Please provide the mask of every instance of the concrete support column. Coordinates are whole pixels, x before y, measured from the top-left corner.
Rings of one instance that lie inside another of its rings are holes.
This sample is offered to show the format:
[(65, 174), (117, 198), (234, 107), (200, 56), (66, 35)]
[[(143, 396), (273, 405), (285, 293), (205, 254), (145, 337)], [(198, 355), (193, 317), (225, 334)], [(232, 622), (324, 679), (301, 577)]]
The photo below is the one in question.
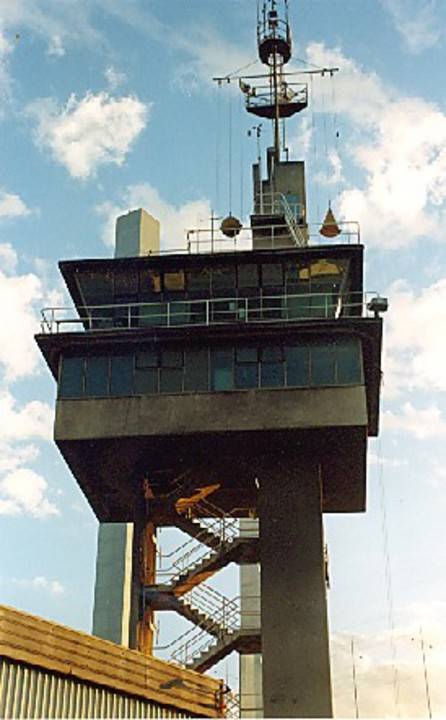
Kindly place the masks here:
[[(241, 718), (263, 718), (262, 693), (262, 659), (260, 654), (245, 655), (239, 654), (239, 682), (240, 714)], [(260, 564), (242, 564), (240, 568), (241, 627), (260, 629)], [(242, 537), (258, 537), (258, 520), (247, 518), (240, 521), (240, 533)]]
[(101, 638), (129, 647), (130, 631), (131, 587), (132, 561), (133, 524), (119, 523), (103, 523), (99, 525), (96, 566), (96, 576), (93, 615), (93, 634)]
[(332, 709), (326, 593), (324, 574), (323, 536), (319, 469), (313, 458), (297, 458), (288, 455), (281, 458), (272, 458), (264, 461), (260, 476), (260, 505), (259, 509), (260, 529), (262, 653), (264, 716), (270, 718), (332, 718)]

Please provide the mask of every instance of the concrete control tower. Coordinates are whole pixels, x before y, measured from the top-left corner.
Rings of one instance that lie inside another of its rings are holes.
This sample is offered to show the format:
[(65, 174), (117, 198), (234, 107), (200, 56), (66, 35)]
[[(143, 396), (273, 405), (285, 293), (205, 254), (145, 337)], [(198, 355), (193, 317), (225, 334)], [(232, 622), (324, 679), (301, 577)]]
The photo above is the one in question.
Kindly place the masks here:
[[(278, 124), (307, 107), (307, 86), (291, 82), (283, 69), (291, 56), (291, 37), (285, 4), (267, 0), (258, 21), (258, 55), (267, 68), (265, 79), (238, 77), (249, 113), (272, 120), (274, 143), (268, 151), (264, 177), (260, 163), (253, 165), (254, 202), (248, 228), (229, 215), (218, 229), (189, 231), (187, 245), (178, 237), (179, 252), (161, 252), (158, 222), (141, 208), (117, 220), (116, 258), (64, 261), (59, 264), (76, 311), (47, 310), (37, 341), (58, 385), (54, 440), (101, 523), (95, 621), (97, 633), (150, 654), (153, 650), (153, 613), (173, 609), (192, 622), (193, 633), (173, 648), (172, 659), (203, 672), (234, 649), (247, 654), (262, 653), (263, 709), (265, 717), (330, 717), (332, 712), (322, 512), (359, 512), (365, 510), (367, 438), (378, 433), (382, 320), (378, 314), (387, 308), (385, 299), (365, 295), (363, 285), (363, 248), (356, 223), (336, 223), (332, 215), (316, 230), (307, 224), (304, 162), (289, 160), (282, 147)], [(204, 581), (229, 563), (261, 563), (260, 614), (255, 623), (242, 620), (240, 602), (224, 599)], [(177, 526), (192, 539), (172, 555), (168, 572), (157, 572), (156, 528)], [(258, 537), (239, 531), (241, 518), (259, 518)]]

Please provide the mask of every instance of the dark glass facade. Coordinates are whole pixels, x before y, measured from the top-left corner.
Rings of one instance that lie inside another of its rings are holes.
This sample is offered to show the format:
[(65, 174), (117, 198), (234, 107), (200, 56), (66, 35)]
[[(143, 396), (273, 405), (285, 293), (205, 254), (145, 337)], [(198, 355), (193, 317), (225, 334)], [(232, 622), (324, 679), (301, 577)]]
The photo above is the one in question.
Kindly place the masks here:
[(59, 383), (59, 398), (100, 397), (119, 397), (140, 395), (190, 393), (282, 388), (287, 387), (314, 387), (356, 385), (363, 383), (361, 344), (357, 338), (347, 338), (329, 342), (257, 344), (231, 346), (219, 346), (196, 349), (150, 349), (134, 353), (107, 356), (63, 357), (60, 362)]

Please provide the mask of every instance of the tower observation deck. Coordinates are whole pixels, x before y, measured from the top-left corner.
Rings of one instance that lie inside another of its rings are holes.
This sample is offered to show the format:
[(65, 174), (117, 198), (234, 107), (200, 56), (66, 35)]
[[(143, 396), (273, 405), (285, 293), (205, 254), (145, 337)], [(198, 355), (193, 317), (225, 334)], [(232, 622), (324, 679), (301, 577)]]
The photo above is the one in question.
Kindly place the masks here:
[[(98, 570), (96, 621), (99, 634), (149, 654), (153, 652), (153, 613), (174, 610), (191, 622), (191, 634), (172, 647), (172, 660), (203, 672), (231, 651), (263, 654), (263, 710), (265, 717), (328, 717), (332, 714), (322, 519), (322, 513), (365, 511), (367, 439), (378, 434), (383, 297), (366, 293), (363, 286), (363, 248), (356, 223), (338, 223), (336, 242), (327, 243), (307, 221), (304, 162), (282, 159), (277, 123), (305, 108), (308, 91), (287, 85), (283, 69), (291, 56), (291, 37), (287, 13), (281, 15), (279, 2), (265, 2), (258, 26), (258, 56), (268, 67), (265, 95), (247, 77), (239, 79), (248, 112), (272, 119), (274, 142), (267, 154), (265, 178), (258, 163), (253, 166), (253, 206), (249, 225), (229, 234), (192, 228), (178, 243), (180, 250), (163, 253), (159, 248), (159, 223), (142, 209), (118, 219), (115, 258), (62, 261), (59, 266), (74, 308), (45, 308), (36, 340), (58, 385), (54, 439), (101, 524), (99, 550), (110, 557)], [(261, 563), (260, 610), (247, 621), (238, 599), (227, 600), (206, 585), (207, 578), (229, 563)], [(157, 528), (177, 526), (192, 538), (160, 569), (156, 540)], [(112, 560), (110, 533), (125, 526), (126, 558)], [(240, 531), (241, 518), (259, 519), (258, 538)]]

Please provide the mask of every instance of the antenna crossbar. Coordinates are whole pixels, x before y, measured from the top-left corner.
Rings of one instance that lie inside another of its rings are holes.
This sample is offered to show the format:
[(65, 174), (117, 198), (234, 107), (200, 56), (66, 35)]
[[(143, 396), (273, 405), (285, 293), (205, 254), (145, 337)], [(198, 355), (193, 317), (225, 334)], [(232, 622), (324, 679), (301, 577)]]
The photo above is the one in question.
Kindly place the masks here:
[[(337, 72), (341, 69), (338, 67), (327, 67), (325, 68), (317, 69), (313, 70), (297, 71), (281, 72), (281, 77), (287, 76), (310, 75), (321, 75), (322, 77), (328, 74), (332, 77)], [(214, 82), (221, 83), (225, 82), (229, 84), (233, 81), (248, 79), (262, 79), (271, 77), (271, 73), (263, 73), (265, 74), (245, 75), (239, 75), (229, 74), (225, 76), (211, 78)]]

